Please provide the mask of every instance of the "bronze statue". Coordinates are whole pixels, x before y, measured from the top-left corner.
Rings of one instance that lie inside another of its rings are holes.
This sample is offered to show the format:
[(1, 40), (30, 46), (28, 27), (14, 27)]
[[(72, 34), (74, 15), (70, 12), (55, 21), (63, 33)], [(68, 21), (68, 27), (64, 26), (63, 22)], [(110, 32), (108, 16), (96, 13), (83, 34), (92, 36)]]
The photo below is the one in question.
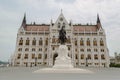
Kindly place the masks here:
[(59, 32), (59, 41), (61, 44), (65, 44), (66, 40), (67, 40), (66, 36), (66, 32), (63, 27), (62, 27), (60, 31)]

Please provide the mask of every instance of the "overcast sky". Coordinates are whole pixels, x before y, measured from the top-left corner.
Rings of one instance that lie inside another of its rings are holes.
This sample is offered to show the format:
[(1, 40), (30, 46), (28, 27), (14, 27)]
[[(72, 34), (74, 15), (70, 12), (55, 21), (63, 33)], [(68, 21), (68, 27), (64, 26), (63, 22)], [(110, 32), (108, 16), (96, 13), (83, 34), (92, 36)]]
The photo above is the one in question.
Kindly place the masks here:
[(17, 32), (21, 24), (23, 17), (24, 13), (26, 13), (27, 17), (27, 23), (35, 22), (39, 24), (42, 23), (50, 23), (50, 21), (52, 18), (55, 22), (60, 13), (61, 9), (63, 10), (63, 13), (68, 22), (72, 19), (73, 23), (79, 23), (83, 24), (90, 23), (95, 24), (96, 22), (96, 18), (98, 12), (101, 20), (102, 26), (105, 30), (106, 32), (107, 46), (108, 44), (109, 53), (112, 57), (114, 54), (114, 52), (116, 52), (120, 53), (120, 0), (0, 0), (0, 60), (7, 61), (10, 57), (10, 55), (14, 53), (15, 49), (16, 43)]

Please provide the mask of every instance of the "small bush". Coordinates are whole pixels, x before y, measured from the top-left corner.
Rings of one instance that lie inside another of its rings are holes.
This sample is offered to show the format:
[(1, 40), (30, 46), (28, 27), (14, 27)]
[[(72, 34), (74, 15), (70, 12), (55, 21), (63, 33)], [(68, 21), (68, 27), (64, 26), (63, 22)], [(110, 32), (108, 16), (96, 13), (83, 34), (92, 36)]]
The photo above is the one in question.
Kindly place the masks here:
[(120, 68), (120, 64), (110, 63), (110, 67), (116, 67)]

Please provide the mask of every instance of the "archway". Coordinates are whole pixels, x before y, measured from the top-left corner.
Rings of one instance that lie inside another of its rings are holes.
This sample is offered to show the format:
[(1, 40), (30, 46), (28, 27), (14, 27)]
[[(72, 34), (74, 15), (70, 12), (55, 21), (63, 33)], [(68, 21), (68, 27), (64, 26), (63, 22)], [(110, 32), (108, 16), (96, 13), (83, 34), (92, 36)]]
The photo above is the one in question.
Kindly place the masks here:
[(58, 55), (56, 52), (53, 56), (53, 66), (55, 62), (55, 60)]

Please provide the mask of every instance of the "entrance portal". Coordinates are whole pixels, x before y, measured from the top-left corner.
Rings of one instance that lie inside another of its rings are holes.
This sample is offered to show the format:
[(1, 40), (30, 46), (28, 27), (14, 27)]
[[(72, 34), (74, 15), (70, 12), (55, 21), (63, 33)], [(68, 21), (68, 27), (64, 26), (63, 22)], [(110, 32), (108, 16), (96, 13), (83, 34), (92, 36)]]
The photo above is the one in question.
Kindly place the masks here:
[(55, 60), (58, 55), (56, 52), (53, 56), (53, 66), (55, 62)]

